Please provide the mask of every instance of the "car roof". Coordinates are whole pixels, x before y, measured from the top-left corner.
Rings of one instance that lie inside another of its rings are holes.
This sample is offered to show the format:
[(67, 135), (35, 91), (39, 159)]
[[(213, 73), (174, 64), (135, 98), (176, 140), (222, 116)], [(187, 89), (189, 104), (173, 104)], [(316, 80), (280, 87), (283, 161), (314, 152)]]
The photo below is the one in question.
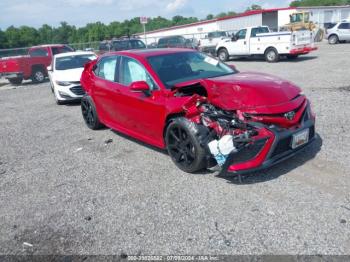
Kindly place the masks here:
[(45, 45), (39, 45), (30, 47), (31, 49), (34, 48), (50, 47), (63, 47), (68, 45), (62, 44), (47, 44)]
[(146, 58), (148, 57), (162, 55), (171, 54), (183, 52), (196, 52), (196, 51), (192, 49), (180, 48), (154, 48), (150, 49), (141, 49), (127, 50), (114, 52), (110, 52), (103, 55), (103, 56), (118, 55), (122, 55), (131, 56), (137, 58)]
[(75, 52), (68, 52), (57, 54), (56, 53), (55, 58), (64, 57), (72, 56), (81, 55), (95, 55), (95, 56), (97, 55), (93, 52), (89, 51), (77, 51)]

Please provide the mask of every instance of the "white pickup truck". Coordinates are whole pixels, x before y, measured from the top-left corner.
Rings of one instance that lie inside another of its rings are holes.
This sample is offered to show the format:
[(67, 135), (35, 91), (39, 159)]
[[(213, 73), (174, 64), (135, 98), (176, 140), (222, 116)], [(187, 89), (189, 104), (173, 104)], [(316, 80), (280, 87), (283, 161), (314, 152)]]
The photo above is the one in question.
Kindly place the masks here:
[(221, 61), (227, 61), (230, 57), (253, 56), (257, 55), (264, 56), (267, 62), (277, 62), (281, 56), (285, 56), (290, 59), (294, 59), (303, 54), (307, 54), (312, 51), (317, 49), (314, 45), (312, 32), (307, 30), (303, 31), (287, 32), (289, 31), (281, 32), (270, 32), (269, 28), (265, 26), (259, 27), (248, 27), (240, 30), (230, 39), (226, 39), (219, 42), (216, 47), (216, 54)]

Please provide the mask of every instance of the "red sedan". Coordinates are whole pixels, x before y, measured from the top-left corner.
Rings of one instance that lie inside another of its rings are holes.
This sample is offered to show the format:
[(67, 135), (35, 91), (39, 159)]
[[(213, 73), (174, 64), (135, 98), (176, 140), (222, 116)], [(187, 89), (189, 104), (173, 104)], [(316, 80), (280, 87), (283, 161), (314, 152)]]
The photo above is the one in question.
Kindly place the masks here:
[(298, 87), (289, 82), (270, 75), (258, 73), (241, 73), (234, 68), (204, 54), (193, 50), (179, 49), (151, 49), (108, 53), (87, 64), (81, 78), (81, 83), (86, 92), (82, 100), (82, 115), (88, 127), (94, 129), (106, 126), (157, 147), (166, 149), (175, 164), (182, 170), (191, 173), (218, 164), (222, 167), (222, 173), (245, 173), (268, 167), (288, 158), (310, 143), (315, 138), (315, 116), (311, 110), (310, 103)]

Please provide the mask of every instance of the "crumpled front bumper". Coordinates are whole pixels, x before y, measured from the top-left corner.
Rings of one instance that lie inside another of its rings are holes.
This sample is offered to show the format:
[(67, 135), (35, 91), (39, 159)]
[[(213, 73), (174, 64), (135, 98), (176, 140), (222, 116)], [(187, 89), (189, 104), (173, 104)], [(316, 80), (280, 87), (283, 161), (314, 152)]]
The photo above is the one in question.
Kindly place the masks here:
[[(258, 139), (252, 144), (239, 150), (238, 152), (230, 154), (226, 160), (225, 164), (222, 166), (222, 170), (220, 174), (227, 174), (238, 175), (257, 171), (268, 168), (293, 156), (301, 150), (311, 144), (315, 139), (315, 120), (306, 112), (299, 127), (294, 129), (287, 129), (276, 127), (264, 127), (263, 130), (266, 136)], [(291, 144), (293, 135), (302, 131), (309, 128), (309, 139), (307, 143), (292, 150)]]

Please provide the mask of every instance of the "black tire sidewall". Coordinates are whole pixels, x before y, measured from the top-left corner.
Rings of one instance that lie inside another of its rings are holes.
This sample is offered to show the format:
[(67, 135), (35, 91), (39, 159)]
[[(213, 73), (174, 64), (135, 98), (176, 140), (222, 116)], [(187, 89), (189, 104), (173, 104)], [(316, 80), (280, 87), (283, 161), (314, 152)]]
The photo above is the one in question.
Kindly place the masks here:
[[(91, 97), (86, 95), (82, 97), (81, 101), (81, 105), (82, 115), (85, 123), (90, 129), (95, 130), (99, 129), (103, 127), (103, 125), (100, 121), (98, 117), (95, 105)], [(95, 124), (91, 125), (88, 123), (83, 115), (82, 104), (84, 102), (88, 102), (91, 106), (93, 111), (94, 123)]]
[[(198, 130), (198, 126), (194, 123), (183, 117), (181, 117), (172, 119), (167, 128), (165, 136), (166, 147), (169, 155), (177, 167), (183, 171), (189, 173), (193, 173), (201, 170), (206, 168), (206, 159), (207, 151), (202, 147), (198, 138), (199, 131)], [(172, 156), (170, 151), (168, 147), (169, 135), (169, 131), (176, 126), (178, 126), (185, 130), (191, 141), (194, 147), (195, 151), (195, 159), (190, 166), (184, 166), (176, 162), (176, 161)]]

